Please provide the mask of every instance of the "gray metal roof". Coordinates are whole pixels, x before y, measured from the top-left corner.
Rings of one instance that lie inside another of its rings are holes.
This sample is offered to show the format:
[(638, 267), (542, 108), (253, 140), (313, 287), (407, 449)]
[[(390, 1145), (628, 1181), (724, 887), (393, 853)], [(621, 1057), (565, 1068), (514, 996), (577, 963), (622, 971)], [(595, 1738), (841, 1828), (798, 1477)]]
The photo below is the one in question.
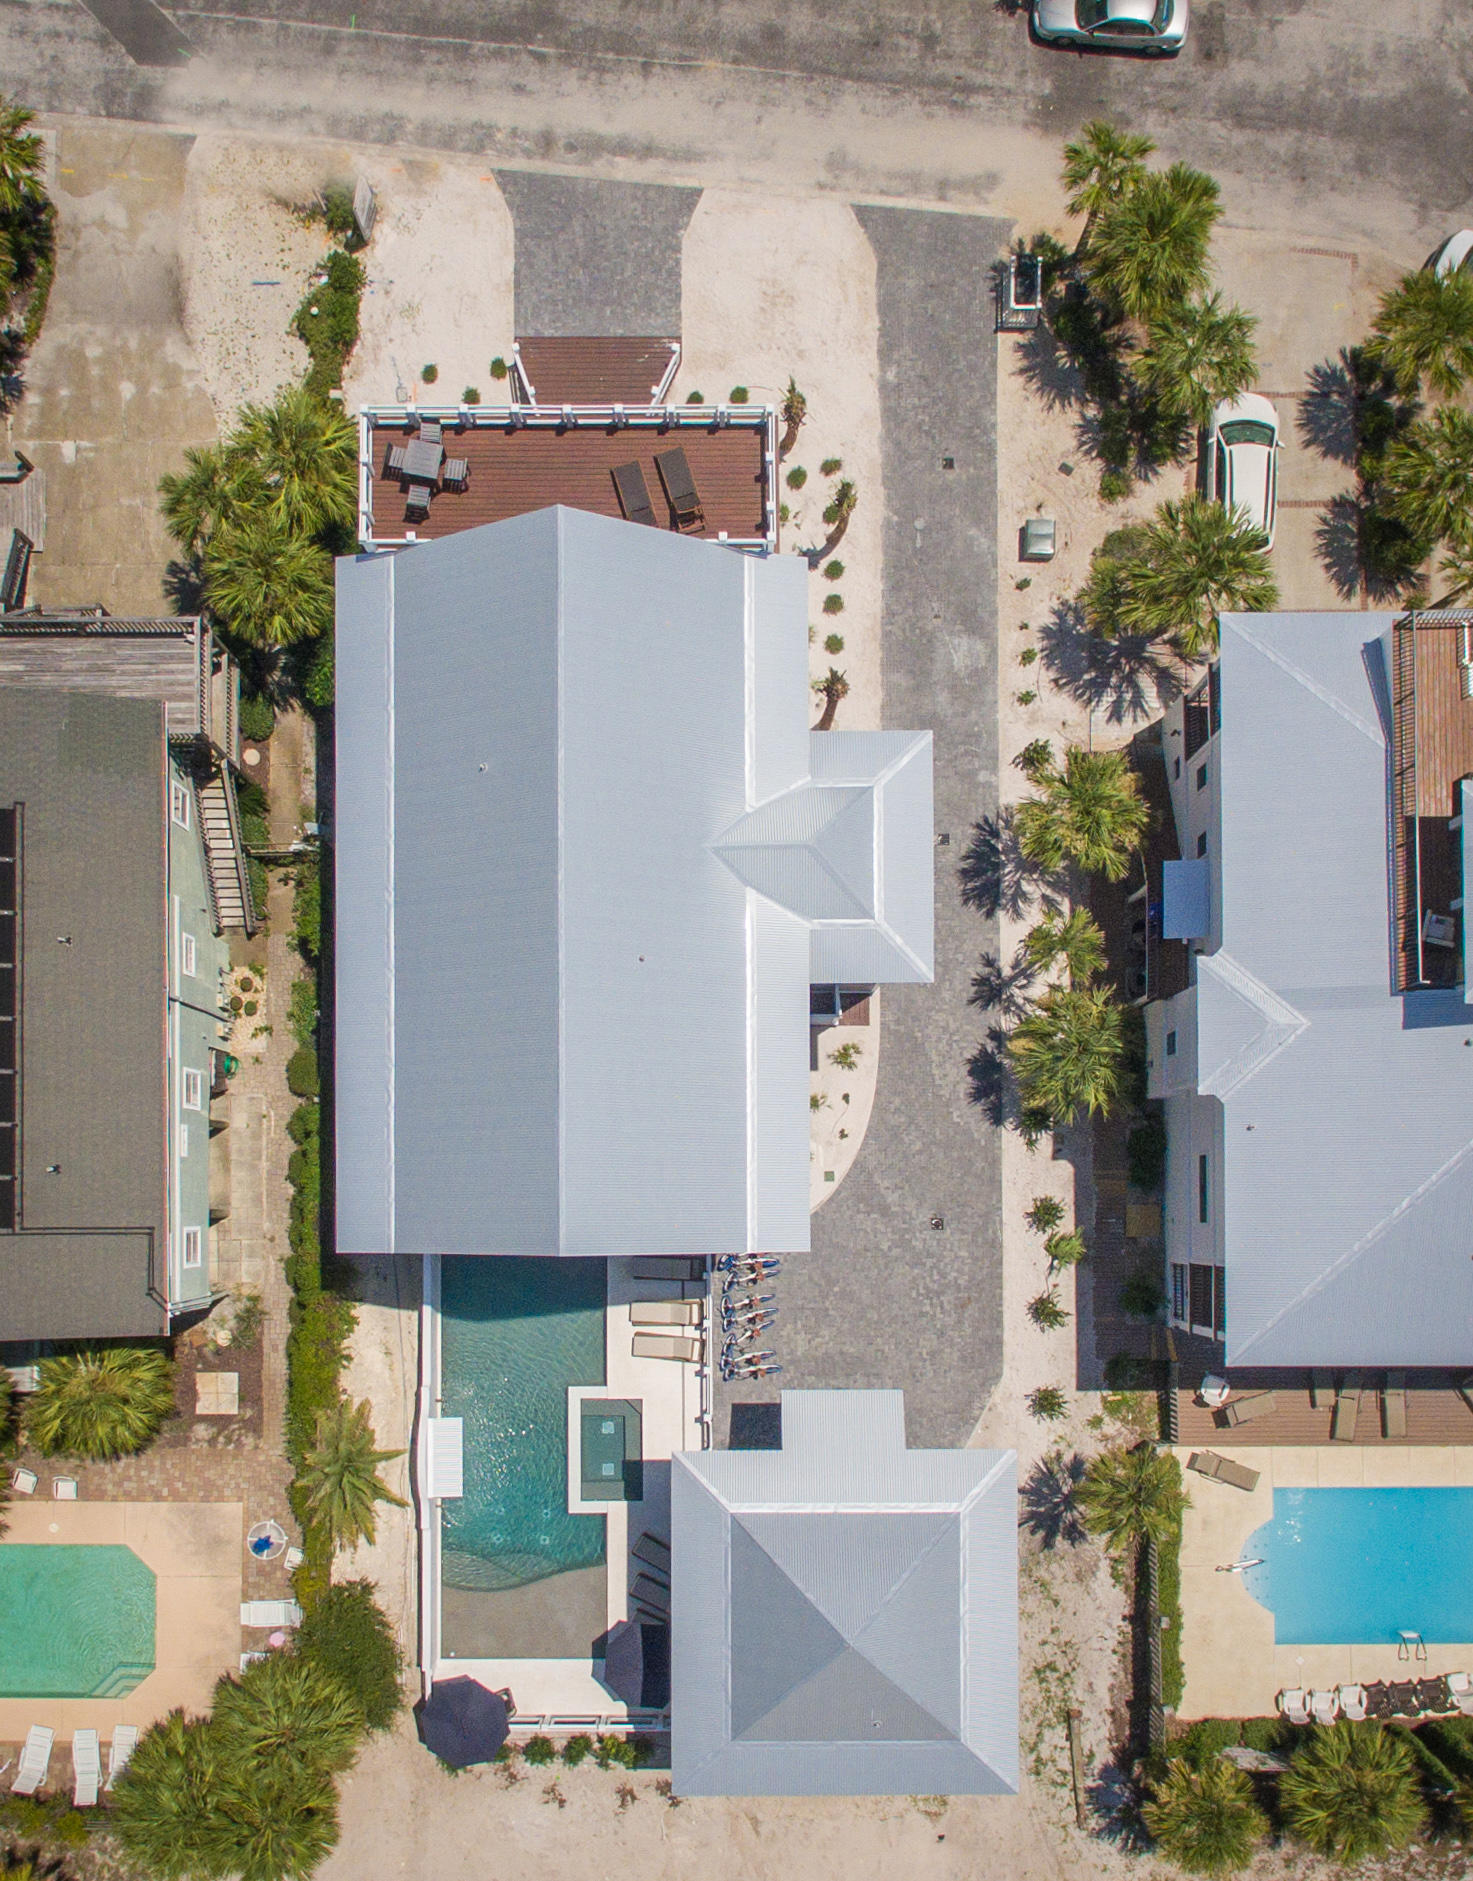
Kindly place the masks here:
[(1016, 1462), (1012, 1451), (907, 1451), (901, 1392), (786, 1391), (782, 1395), (782, 1450), (684, 1452), (672, 1457), (672, 1781), (679, 1794), (1002, 1794), (1018, 1785), (1017, 1539)]
[(1222, 621), (1221, 670), (1221, 951), (1197, 958), (1198, 1089), (1223, 1103), (1227, 1362), (1240, 1365), (1467, 1365), (1473, 1290), (1473, 1034), (1460, 991), (1392, 995), (1388, 911), (1388, 811), (1385, 638), (1393, 617), (1346, 613), (1227, 616)]
[(161, 1277), (165, 1242), (165, 736), (162, 704), (96, 694), (60, 694), (29, 687), (0, 689), (0, 804), (23, 803), (21, 1111), (23, 1233), (0, 1235), (0, 1340), (158, 1335), (164, 1328), (164, 1308), (148, 1296), (151, 1247)]
[(808, 1247), (808, 993), (820, 935), (828, 980), (931, 977), (931, 775), (929, 734), (810, 734), (805, 569), (795, 558), (762, 558), (576, 511), (552, 508), (383, 556), (339, 563), (336, 742), (338, 1237), (342, 1251), (598, 1255)]

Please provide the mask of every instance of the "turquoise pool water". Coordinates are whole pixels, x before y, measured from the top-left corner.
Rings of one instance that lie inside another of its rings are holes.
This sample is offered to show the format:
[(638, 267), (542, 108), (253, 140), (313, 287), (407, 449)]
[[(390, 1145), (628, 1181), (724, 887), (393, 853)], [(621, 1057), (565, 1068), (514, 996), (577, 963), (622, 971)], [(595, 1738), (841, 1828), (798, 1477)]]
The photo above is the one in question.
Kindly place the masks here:
[(1427, 1642), (1473, 1642), (1473, 1489), (1465, 1488), (1275, 1489), (1273, 1519), (1255, 1531), (1243, 1545), (1241, 1559), (1263, 1558), (1242, 1576), (1250, 1594), (1274, 1614), (1276, 1644), (1395, 1643), (1399, 1630), (1417, 1631)]
[(442, 1414), (464, 1418), (464, 1495), (442, 1505), (442, 1579), (447, 1587), (505, 1591), (572, 1569), (597, 1565), (605, 1559), (605, 1519), (568, 1513), (567, 1386), (604, 1383), (606, 1271), (603, 1261), (490, 1257), (441, 1260)]
[(156, 1582), (154, 1574), (128, 1547), (108, 1545), (38, 1545), (6, 1543), (0, 1546), (0, 1696), (22, 1698), (61, 1697), (119, 1697), (132, 1691), (155, 1667)]

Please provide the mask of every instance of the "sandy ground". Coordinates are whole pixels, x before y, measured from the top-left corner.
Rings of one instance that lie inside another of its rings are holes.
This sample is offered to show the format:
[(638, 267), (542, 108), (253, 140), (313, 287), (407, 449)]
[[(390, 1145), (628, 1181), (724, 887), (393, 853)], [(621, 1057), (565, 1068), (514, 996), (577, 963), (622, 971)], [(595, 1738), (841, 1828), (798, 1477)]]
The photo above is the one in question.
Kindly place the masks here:
[[(814, 1210), (832, 1195), (854, 1164), (871, 1118), (877, 1085), (880, 1051), (880, 1021), (881, 993), (878, 988), (870, 997), (868, 1026), (836, 1025), (811, 1035), (815, 1065), (810, 1078), (811, 1097), (821, 1100), (811, 1114), (810, 1207)], [(834, 1053), (846, 1054), (851, 1047), (855, 1058), (852, 1065), (834, 1061)]]

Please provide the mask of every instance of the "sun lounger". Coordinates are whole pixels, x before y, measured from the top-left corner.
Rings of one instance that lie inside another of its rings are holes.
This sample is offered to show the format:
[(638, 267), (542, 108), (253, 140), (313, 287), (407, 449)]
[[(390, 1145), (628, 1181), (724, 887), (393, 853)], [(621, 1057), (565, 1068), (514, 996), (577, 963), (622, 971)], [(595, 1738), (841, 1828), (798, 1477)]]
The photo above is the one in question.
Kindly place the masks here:
[(633, 1303), (630, 1309), (631, 1322), (637, 1326), (699, 1326), (703, 1317), (703, 1302), (699, 1300), (667, 1300), (663, 1301)]
[(1311, 1717), (1314, 1722), (1321, 1725), (1332, 1725), (1337, 1717), (1337, 1700), (1334, 1691), (1313, 1690), (1308, 1693), (1308, 1703)]
[(1302, 1688), (1291, 1688), (1280, 1692), (1276, 1700), (1277, 1708), (1286, 1721), (1297, 1724), (1308, 1724), (1311, 1720), (1305, 1693)]
[(21, 1465), (11, 1471), (10, 1483), (13, 1493), (20, 1495), (34, 1495), (39, 1480), (35, 1472)]
[(1352, 1373), (1344, 1379), (1337, 1391), (1331, 1434), (1331, 1441), (1349, 1442), (1354, 1440), (1358, 1415), (1360, 1395), (1360, 1379)]
[(1210, 1451), (1192, 1454), (1188, 1459), (1187, 1468), (1211, 1480), (1216, 1480), (1251, 1493), (1257, 1487), (1261, 1473)]
[(118, 1725), (114, 1729), (109, 1748), (108, 1773), (105, 1788), (111, 1790), (119, 1776), (126, 1767), (137, 1745), (139, 1734), (138, 1727), (131, 1725)]
[(53, 1498), (57, 1500), (78, 1500), (78, 1480), (69, 1476), (58, 1476), (53, 1479), (52, 1490)]
[(646, 1563), (658, 1573), (668, 1579), (671, 1556), (668, 1544), (646, 1530), (630, 1550), (633, 1557)]
[(703, 1281), (706, 1276), (706, 1263), (703, 1257), (636, 1257), (631, 1262), (631, 1270), (635, 1278), (672, 1282), (695, 1283)]
[(697, 1363), (702, 1355), (702, 1342), (697, 1338), (636, 1331), (632, 1341), (632, 1356), (654, 1358)]
[(269, 1656), (268, 1652), (261, 1650), (242, 1652), (239, 1656), (239, 1672), (244, 1673), (252, 1665), (262, 1662)]
[(46, 1779), (54, 1736), (53, 1730), (49, 1727), (31, 1726), (28, 1732), (22, 1752), (16, 1776), (11, 1786), (13, 1793), (32, 1796)]
[(654, 1611), (668, 1614), (670, 1591), (668, 1586), (656, 1581), (646, 1573), (642, 1572), (636, 1576), (631, 1589), (634, 1599)]
[(640, 464), (636, 461), (614, 467), (611, 472), (622, 514), (625, 519), (637, 524), (658, 527), (658, 519), (652, 504), (647, 484)]
[(1433, 1715), (1447, 1713), (1455, 1709), (1448, 1681), (1445, 1677), (1437, 1676), (1416, 1681), (1416, 1697), (1422, 1713)]
[(1230, 1426), (1242, 1424), (1272, 1413), (1277, 1407), (1276, 1393), (1268, 1391), (1232, 1400), (1221, 1408), (1221, 1416), (1225, 1424)]
[(1389, 1690), (1384, 1682), (1376, 1681), (1365, 1686), (1367, 1717), (1374, 1720), (1383, 1720), (1392, 1716), (1392, 1704)]
[(1318, 1410), (1329, 1409), (1333, 1407), (1335, 1393), (1330, 1375), (1323, 1371), (1315, 1370), (1310, 1373), (1310, 1395), (1312, 1408)]
[(1403, 1681), (1389, 1684), (1387, 1690), (1392, 1716), (1420, 1716), (1421, 1708), (1415, 1681)]
[(1383, 1436), (1388, 1439), (1404, 1439), (1406, 1435), (1406, 1413), (1407, 1405), (1405, 1372), (1387, 1372), (1381, 1394)]
[(704, 527), (704, 511), (685, 452), (677, 447), (655, 455), (655, 465), (679, 529)]
[(97, 1803), (101, 1780), (101, 1765), (99, 1733), (94, 1729), (79, 1729), (73, 1733), (72, 1752), (74, 1775), (73, 1801), (76, 1807), (91, 1807)]
[(264, 1628), (284, 1628), (301, 1626), (303, 1615), (301, 1607), (295, 1600), (256, 1600), (240, 1603), (240, 1623), (243, 1627)]
[(1364, 1687), (1358, 1684), (1347, 1684), (1337, 1687), (1336, 1694), (1340, 1715), (1349, 1721), (1363, 1721), (1367, 1715), (1367, 1695)]

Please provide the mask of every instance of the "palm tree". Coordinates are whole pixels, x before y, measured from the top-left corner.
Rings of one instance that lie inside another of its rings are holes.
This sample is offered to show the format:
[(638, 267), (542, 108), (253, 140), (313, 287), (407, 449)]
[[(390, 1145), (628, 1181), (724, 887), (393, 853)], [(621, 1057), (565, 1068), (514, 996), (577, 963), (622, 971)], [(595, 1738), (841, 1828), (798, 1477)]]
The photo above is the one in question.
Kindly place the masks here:
[(1240, 511), (1229, 512), (1212, 499), (1195, 495), (1162, 503), (1154, 519), (1144, 527), (1138, 554), (1122, 560), (1115, 572), (1114, 618), (1118, 632), (1150, 639), (1169, 638), (1184, 661), (1196, 661), (1215, 652), (1218, 638), (1217, 617), (1220, 612), (1250, 612), (1274, 608), (1279, 597), (1276, 583), (1263, 555), (1268, 540)]
[(797, 386), (794, 378), (790, 377), (780, 408), (784, 429), (779, 448), (779, 460), (785, 458), (793, 447), (806, 416), (807, 400)]
[(1009, 1036), (1006, 1047), (1025, 1109), (1058, 1124), (1067, 1123), (1082, 1106), (1090, 1114), (1107, 1115), (1119, 1089), (1124, 1040), (1121, 1009), (1106, 989), (1075, 989), (1051, 986)]
[(1404, 390), (1414, 393), (1421, 384), (1441, 398), (1454, 398), (1473, 373), (1473, 277), (1459, 268), (1442, 277), (1427, 269), (1405, 276), (1396, 288), (1383, 296), (1373, 330), (1377, 351)]
[(29, 1439), (45, 1455), (66, 1454), (95, 1461), (136, 1453), (151, 1443), (163, 1422), (174, 1410), (173, 1366), (165, 1353), (151, 1348), (111, 1347), (56, 1356), (41, 1362), (39, 1385), (26, 1404), (25, 1427)]
[(824, 523), (829, 526), (829, 532), (819, 556), (828, 556), (838, 545), (845, 534), (857, 502), (857, 490), (854, 483), (846, 477), (836, 485), (833, 497), (822, 513)]
[(1023, 1218), (1029, 1227), (1040, 1233), (1047, 1234), (1062, 1224), (1065, 1214), (1064, 1204), (1057, 1198), (1050, 1196), (1036, 1197)]
[(1123, 878), (1148, 825), (1149, 811), (1123, 752), (1092, 752), (1076, 746), (1067, 749), (1063, 769), (1051, 768), (1040, 780), (1043, 794), (1026, 799), (1016, 807), (1014, 825), (1020, 849), (1029, 861), (1051, 873), (1071, 861), (1114, 882)]
[(259, 485), (227, 451), (217, 446), (186, 449), (184, 471), (164, 474), (159, 483), (161, 506), (168, 528), (187, 556), (197, 556), (218, 524), (237, 519), (259, 499)]
[(831, 666), (825, 678), (812, 684), (812, 689), (823, 696), (825, 703), (821, 717), (813, 729), (819, 731), (829, 731), (832, 727), (839, 703), (849, 694), (849, 684), (843, 672)]
[(318, 399), (303, 386), (285, 388), (270, 406), (245, 406), (232, 441), (232, 453), (248, 457), (264, 490), (269, 515), (296, 534), (319, 537), (326, 531), (353, 529), (357, 516), (357, 430), (339, 403)]
[(1146, 347), (1136, 361), (1134, 375), (1165, 411), (1205, 428), (1215, 405), (1252, 387), (1258, 375), (1253, 340), (1257, 320), (1237, 306), (1224, 306), (1220, 292), (1169, 307), (1149, 328)]
[(207, 1851), (204, 1871), (219, 1876), (238, 1876), (240, 1881), (305, 1881), (338, 1843), (337, 1790), (331, 1774), (310, 1765), (298, 1765), (279, 1757), (255, 1767), (236, 1764), (229, 1769), (217, 1793), (203, 1839)]
[(175, 1710), (144, 1732), (111, 1793), (108, 1825), (136, 1869), (157, 1881), (180, 1881), (209, 1871), (201, 1861), (203, 1836), (218, 1806), (218, 1794), (224, 1766), (208, 1723), (187, 1720), (182, 1710)]
[(382, 1501), (401, 1507), (409, 1506), (383, 1483), (377, 1472), (379, 1465), (404, 1453), (376, 1449), (367, 1400), (355, 1404), (345, 1399), (319, 1416), (314, 1447), (306, 1456), (299, 1482), (311, 1520), (327, 1528), (336, 1548), (353, 1548), (362, 1539), (372, 1544), (376, 1535), (375, 1503)]
[(1425, 1826), (1425, 1816), (1412, 1755), (1404, 1742), (1384, 1730), (1367, 1731), (1344, 1723), (1328, 1728), (1317, 1728), (1279, 1781), (1280, 1804), (1290, 1831), (1316, 1850), (1347, 1865), (1382, 1856), (1413, 1841)]
[(1078, 140), (1065, 145), (1062, 181), (1069, 193), (1068, 213), (1087, 217), (1076, 251), (1076, 257), (1085, 255), (1097, 217), (1133, 188), (1147, 175), (1144, 160), (1157, 149), (1153, 140), (1143, 134), (1121, 131), (1106, 121), (1096, 119), (1086, 125)]
[(1101, 1538), (1109, 1551), (1119, 1554), (1146, 1541), (1164, 1542), (1172, 1536), (1188, 1503), (1181, 1484), (1180, 1466), (1170, 1453), (1160, 1453), (1149, 1443), (1115, 1449), (1091, 1459), (1077, 1495), (1087, 1529)]
[(1024, 949), (1030, 963), (1038, 972), (1045, 972), (1058, 961), (1063, 961), (1071, 983), (1081, 986), (1091, 981), (1104, 965), (1106, 956), (1103, 932), (1087, 909), (1076, 908), (1066, 916), (1052, 910), (1025, 935)]
[(1170, 1760), (1164, 1776), (1141, 1810), (1146, 1826), (1162, 1850), (1173, 1862), (1195, 1874), (1218, 1875), (1245, 1867), (1268, 1830), (1267, 1818), (1255, 1802), (1247, 1773), (1216, 1756), (1197, 1769), (1181, 1757)]
[(1165, 172), (1151, 172), (1099, 214), (1086, 263), (1091, 286), (1107, 305), (1130, 322), (1148, 324), (1161, 318), (1169, 309), (1208, 288), (1208, 250), (1212, 228), (1221, 213), (1218, 187), (1213, 179), (1178, 162)]
[(1056, 1293), (1050, 1288), (1029, 1301), (1027, 1311), (1032, 1322), (1041, 1329), (1049, 1330), (1058, 1329), (1066, 1324), (1070, 1316), (1067, 1310), (1063, 1308)]
[(247, 520), (224, 522), (215, 529), (206, 544), (203, 561), (208, 602), (225, 627), (251, 646), (284, 646), (319, 637), (331, 629), (334, 605), (331, 562), (325, 551), (272, 517), (254, 516)]
[(247, 1668), (238, 1679), (226, 1677), (216, 1687), (211, 1720), (231, 1758), (249, 1764), (279, 1756), (332, 1774), (347, 1770), (354, 1761), (367, 1724), (361, 1707), (344, 1686), (309, 1660), (294, 1653), (278, 1652)]
[(1444, 596), (1433, 604), (1436, 609), (1463, 607), (1473, 596), (1473, 536), (1464, 531), (1449, 543), (1441, 565), (1444, 588)]
[(1410, 427), (1407, 432), (1388, 447), (1384, 460), (1383, 479), (1391, 511), (1415, 536), (1426, 542), (1466, 535), (1469, 512), (1473, 504), (1473, 415), (1456, 407), (1443, 406)]
[(1044, 1251), (1048, 1259), (1050, 1274), (1074, 1267), (1086, 1258), (1087, 1246), (1081, 1233), (1076, 1229), (1060, 1229), (1049, 1234), (1044, 1241)]
[(20, 107), (9, 104), (0, 96), (0, 215), (15, 215), (41, 197), (43, 151), (41, 137), (28, 128), (35, 123), (34, 114)]

